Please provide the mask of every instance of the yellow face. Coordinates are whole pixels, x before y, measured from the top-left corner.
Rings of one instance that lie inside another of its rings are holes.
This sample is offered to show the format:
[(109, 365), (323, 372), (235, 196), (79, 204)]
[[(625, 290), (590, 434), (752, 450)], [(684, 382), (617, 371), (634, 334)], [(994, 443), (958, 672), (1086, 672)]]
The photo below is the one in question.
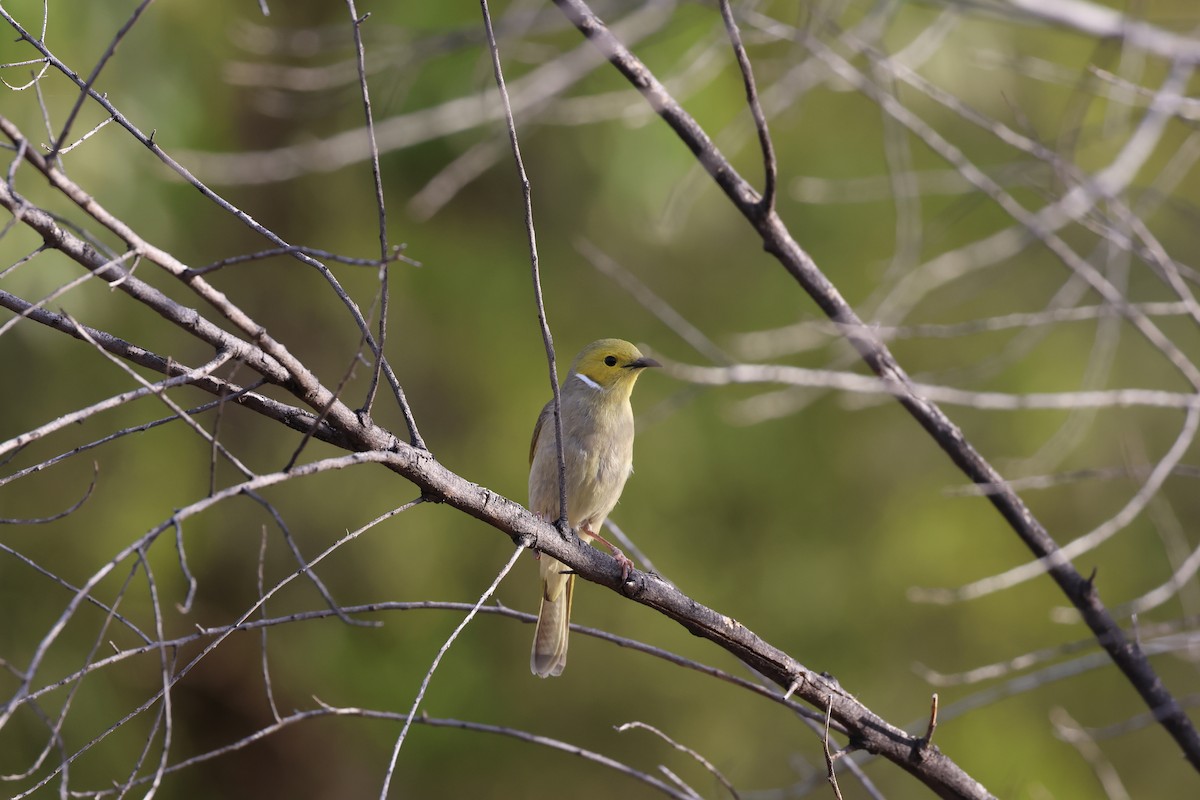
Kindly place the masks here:
[(586, 346), (576, 358), (571, 367), (571, 372), (599, 388), (606, 389), (626, 383), (631, 386), (642, 369), (661, 365), (653, 359), (646, 357), (631, 343), (618, 339), (600, 339)]

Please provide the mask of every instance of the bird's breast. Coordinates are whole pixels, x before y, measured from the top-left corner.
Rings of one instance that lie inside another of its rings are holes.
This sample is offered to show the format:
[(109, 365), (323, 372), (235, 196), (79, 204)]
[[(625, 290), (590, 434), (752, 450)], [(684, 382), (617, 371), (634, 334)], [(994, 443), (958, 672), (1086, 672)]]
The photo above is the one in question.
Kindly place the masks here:
[[(632, 468), (633, 423), (632, 412), (625, 403), (626, 408), (610, 414), (584, 413), (576, 414), (564, 407), (564, 458), (566, 462), (567, 503), (569, 523), (575, 528), (583, 524), (598, 525), (615, 506)], [(552, 430), (550, 435), (541, 437), (531, 472), (530, 492), (532, 509), (551, 516), (557, 516), (557, 457)]]

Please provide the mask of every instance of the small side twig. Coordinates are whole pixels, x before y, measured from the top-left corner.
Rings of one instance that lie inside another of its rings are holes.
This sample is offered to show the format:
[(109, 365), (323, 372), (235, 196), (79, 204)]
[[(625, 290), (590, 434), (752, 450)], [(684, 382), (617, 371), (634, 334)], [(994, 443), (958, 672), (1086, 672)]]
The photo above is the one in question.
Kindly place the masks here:
[(751, 65), (742, 42), (739, 29), (732, 13), (729, 0), (720, 0), (720, 8), (723, 20), (731, 41), (743, 79), (747, 98), (757, 131), (764, 162), (764, 188), (762, 198), (759, 204), (763, 214), (771, 213), (775, 206), (777, 175), (777, 162), (772, 141), (770, 137), (764, 112), (760, 103)]
[(938, 723), (939, 697), (937, 692), (931, 694), (930, 714), (928, 724), (924, 735), (921, 740), (923, 747), (927, 747), (931, 744), (934, 733)]
[(638, 721), (632, 721), (615, 727), (616, 732), (625, 732), (632, 729), (640, 729), (648, 731), (657, 736), (677, 750), (688, 755), (694, 759), (718, 780), (735, 800), (740, 800), (740, 796), (733, 784), (711, 762), (698, 752), (678, 742), (657, 728), (646, 723)]
[(829, 695), (827, 704), (823, 740), (823, 751), (827, 772), (827, 779), (831, 786), (837, 800), (843, 800), (834, 767), (834, 761), (841, 757), (842, 750), (835, 754), (831, 752), (829, 744), (829, 728), (833, 705), (833, 696)]
[(18, 525), (47, 524), (65, 518), (81, 508), (86, 501), (90, 498), (95, 488), (98, 479), (99, 467), (98, 463), (93, 462), (93, 475), (82, 497), (66, 509), (47, 517), (33, 518), (0, 518), (0, 525), (10, 524)]
[(361, 30), (362, 25), (370, 15), (359, 16), (354, 0), (346, 0), (352, 22), (355, 50), (355, 58), (370, 150), (370, 158), (378, 217), (378, 232), (380, 247), (380, 259), (378, 263), (379, 299), (378, 340), (373, 344), (374, 362), (370, 384), (360, 413), (370, 415), (380, 380), (387, 335), (387, 326), (389, 303), (388, 263), (390, 250), (388, 240), (387, 220), (375, 123), (368, 86), (364, 47)]
[[(275, 699), (269, 666), (268, 649), (268, 625), (263, 625), (260, 630), (260, 665), (266, 697), (273, 719), (278, 722), (282, 719)], [(260, 543), (257, 566), (256, 582), (257, 597), (262, 600), (265, 590), (265, 564), (268, 541), (267, 528), (263, 524), (260, 535)], [(268, 618), (265, 602), (260, 607), (259, 618), (264, 621)]]
[(75, 120), (81, 110), (102, 70), (109, 60), (115, 53), (120, 43), (138, 21), (145, 10), (153, 0), (142, 0), (129, 18), (116, 33), (83, 85), (68, 115), (54, 144), (50, 149), (48, 158), (56, 160)]

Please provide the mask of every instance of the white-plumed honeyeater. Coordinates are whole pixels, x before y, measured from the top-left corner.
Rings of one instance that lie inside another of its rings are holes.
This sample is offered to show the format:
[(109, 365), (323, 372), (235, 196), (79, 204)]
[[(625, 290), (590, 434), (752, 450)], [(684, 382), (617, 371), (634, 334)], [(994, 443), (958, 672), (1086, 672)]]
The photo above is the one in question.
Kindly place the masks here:
[[(619, 339), (601, 339), (586, 346), (577, 356), (560, 388), (561, 412), (564, 445), (567, 522), (585, 541), (598, 540), (609, 548), (627, 571), (631, 562), (599, 534), (600, 529), (619, 498), (632, 468), (634, 420), (629, 397), (643, 368), (660, 366), (654, 359), (643, 356), (633, 344)], [(543, 553), (539, 560), (542, 597), (531, 657), (531, 672), (541, 677), (561, 675), (566, 663), (570, 614), (575, 577), (564, 564)], [(529, 509), (548, 521), (558, 520), (560, 501), (553, 401), (544, 406), (534, 429), (530, 455)]]

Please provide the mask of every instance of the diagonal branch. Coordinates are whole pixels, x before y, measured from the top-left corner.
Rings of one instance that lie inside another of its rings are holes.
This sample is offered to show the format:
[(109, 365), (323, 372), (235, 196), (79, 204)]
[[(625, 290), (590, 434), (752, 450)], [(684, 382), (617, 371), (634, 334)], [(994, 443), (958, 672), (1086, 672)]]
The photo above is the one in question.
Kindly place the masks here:
[[(989, 793), (944, 754), (878, 716), (845, 690), (832, 678), (813, 672), (736, 621), (701, 604), (654, 575), (634, 570), (626, 582), (615, 559), (576, 539), (563, 537), (551, 523), (545, 522), (520, 505), (447, 469), (425, 449), (418, 449), (372, 423), (351, 417), (352, 425), (337, 432), (338, 443), (363, 453), (299, 466), (288, 472), (262, 476), (227, 488), (178, 512), (175, 518), (195, 514), (239, 493), (332, 468), (369, 461), (383, 464), (421, 489), (423, 499), (445, 503), (570, 566), (580, 577), (605, 586), (666, 615), (696, 635), (716, 643), (781, 687), (793, 687), (794, 693), (816, 707), (830, 708), (831, 717), (846, 730), (852, 747), (883, 756), (917, 776), (943, 798), (991, 798)], [(0, 716), (0, 728), (29, 695), (29, 682), (43, 654), (97, 583), (128, 555), (146, 547), (173, 523), (167, 522), (128, 546), (79, 588), (63, 616), (42, 642), (21, 690)], [(218, 393), (221, 386), (200, 383), (197, 387)]]
[[(553, 525), (537, 517), (518, 504), (447, 469), (426, 450), (412, 446), (365, 418), (330, 417), (313, 431), (316, 437), (361, 454), (301, 465), (289, 471), (259, 477), (228, 487), (176, 514), (175, 520), (201, 511), (226, 498), (319, 471), (367, 461), (380, 462), (420, 488), (423, 499), (444, 503), (505, 533), (515, 540), (560, 560), (585, 579), (604, 585), (677, 621), (689, 631), (724, 648), (780, 687), (791, 687), (793, 693), (817, 708), (830, 708), (831, 716), (848, 735), (852, 747), (883, 756), (915, 775), (942, 797), (979, 799), (992, 797), (987, 790), (937, 749), (884, 720), (839, 686), (834, 679), (815, 673), (734, 620), (701, 604), (655, 575), (636, 571), (624, 582), (616, 560), (579, 540), (561, 536)], [(20, 690), (0, 716), (0, 728), (17, 706), (33, 695), (28, 684), (44, 652), (82, 603), (91, 600), (90, 591), (122, 560), (139, 548), (147, 548), (172, 522), (143, 535), (79, 587), (64, 616), (43, 641)], [(155, 356), (91, 328), (87, 334), (108, 351), (169, 375), (187, 372), (173, 361)], [(284, 404), (269, 405), (264, 397), (256, 403), (245, 403), (246, 407), (302, 431), (306, 425), (290, 422)], [(79, 337), (71, 321), (38, 308), (30, 320)], [(192, 384), (219, 397), (225, 395), (232, 386), (224, 381), (207, 377)], [(312, 424), (312, 414), (291, 408), (296, 416)]]
[(921, 395), (885, 344), (867, 329), (843, 297), (805, 250), (797, 243), (775, 211), (764, 208), (757, 193), (735, 170), (697, 122), (680, 106), (646, 66), (620, 42), (582, 0), (554, 0), (567, 17), (643, 95), (659, 115), (673, 129), (762, 238), (764, 248), (776, 258), (835, 324), (841, 326), (865, 363), (894, 390), (898, 400), (952, 460), (973, 482), (995, 485), (988, 498), (1034, 555), (1050, 564), (1048, 571), (1082, 616), (1110, 656), (1183, 751), (1190, 763), (1200, 771), (1200, 735), (1174, 697), (1167, 691), (1138, 643), (1125, 637), (1093, 587), (1060, 552), (1057, 545), (1031, 511), (937, 405)]

